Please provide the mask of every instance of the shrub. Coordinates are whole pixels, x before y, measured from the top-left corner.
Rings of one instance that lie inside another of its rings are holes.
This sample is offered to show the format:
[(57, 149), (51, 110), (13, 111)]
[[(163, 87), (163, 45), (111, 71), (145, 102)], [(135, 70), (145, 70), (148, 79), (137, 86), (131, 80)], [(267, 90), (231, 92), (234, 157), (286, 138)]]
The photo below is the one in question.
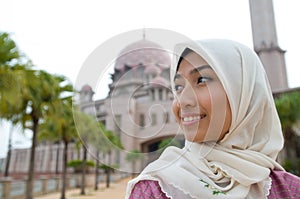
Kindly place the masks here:
[[(78, 173), (82, 171), (82, 160), (72, 160), (67, 163), (67, 167), (71, 167), (74, 168), (75, 172)], [(94, 165), (96, 164), (92, 161), (88, 160), (86, 162), (86, 166), (87, 168), (92, 167), (96, 166)]]

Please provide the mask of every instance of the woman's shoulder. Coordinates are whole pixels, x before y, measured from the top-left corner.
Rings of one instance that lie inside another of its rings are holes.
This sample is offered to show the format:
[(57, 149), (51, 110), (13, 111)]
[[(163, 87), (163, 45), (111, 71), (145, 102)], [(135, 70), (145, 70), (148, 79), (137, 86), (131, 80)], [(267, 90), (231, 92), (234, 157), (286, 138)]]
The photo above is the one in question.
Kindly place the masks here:
[(140, 198), (148, 199), (152, 198), (159, 199), (169, 199), (164, 192), (162, 192), (161, 188), (158, 182), (159, 181), (151, 180), (139, 180), (135, 185), (130, 195), (129, 199), (142, 199)]
[(270, 199), (277, 198), (300, 198), (300, 177), (297, 176), (285, 171), (273, 170), (272, 169), (270, 176), (272, 180), (272, 184), (268, 198)]

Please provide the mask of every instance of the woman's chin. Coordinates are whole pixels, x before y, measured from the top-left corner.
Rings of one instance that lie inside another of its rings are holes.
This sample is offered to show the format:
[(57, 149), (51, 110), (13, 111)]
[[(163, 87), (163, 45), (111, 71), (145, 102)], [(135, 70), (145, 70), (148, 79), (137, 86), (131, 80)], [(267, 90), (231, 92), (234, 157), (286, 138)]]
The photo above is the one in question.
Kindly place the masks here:
[(190, 142), (195, 142), (200, 143), (204, 142), (204, 139), (196, 136), (197, 135), (193, 136), (190, 134), (189, 135), (185, 135), (185, 139)]

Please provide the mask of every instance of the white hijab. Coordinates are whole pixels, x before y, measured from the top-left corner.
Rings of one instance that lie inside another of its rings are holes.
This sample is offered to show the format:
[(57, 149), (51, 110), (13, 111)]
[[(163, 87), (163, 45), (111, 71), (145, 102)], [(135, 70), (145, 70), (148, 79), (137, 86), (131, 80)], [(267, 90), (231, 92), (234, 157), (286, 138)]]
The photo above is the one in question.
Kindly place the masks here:
[[(181, 199), (186, 198), (266, 198), (269, 192), (271, 186), (270, 169), (278, 169), (282, 170), (282, 168), (275, 160), (279, 152), (283, 146), (283, 138), (279, 118), (275, 107), (271, 90), (263, 66), (255, 52), (244, 45), (233, 41), (216, 39), (191, 42), (177, 45), (175, 49), (175, 54), (180, 56), (185, 49), (189, 48), (199, 54), (212, 68), (219, 78), (226, 92), (230, 105), (232, 113), (232, 123), (229, 131), (223, 139), (217, 143), (213, 142), (193, 143), (186, 141), (186, 146), (182, 149), (174, 147), (168, 147), (163, 153), (159, 159), (148, 165), (140, 175), (128, 183), (126, 198), (128, 198), (132, 189), (137, 182), (141, 180), (154, 180), (158, 181), (164, 193), (171, 198)], [(177, 55), (171, 69), (171, 79), (172, 81), (177, 69), (178, 59)]]

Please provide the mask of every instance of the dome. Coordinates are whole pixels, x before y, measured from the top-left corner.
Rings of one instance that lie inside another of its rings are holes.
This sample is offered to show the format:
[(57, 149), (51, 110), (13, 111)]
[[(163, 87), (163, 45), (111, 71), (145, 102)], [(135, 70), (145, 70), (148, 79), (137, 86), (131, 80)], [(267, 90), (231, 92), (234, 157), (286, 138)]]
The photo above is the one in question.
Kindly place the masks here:
[(81, 89), (81, 91), (89, 92), (93, 92), (92, 87), (87, 84), (85, 84)]
[(148, 66), (155, 65), (162, 69), (169, 67), (171, 63), (171, 60), (169, 54), (165, 51), (164, 51), (162, 47), (155, 43), (147, 40), (146, 39), (142, 39), (125, 47), (120, 53), (116, 61), (115, 65), (115, 69), (117, 70), (124, 71), (125, 67), (125, 66), (133, 68), (138, 66), (142, 64), (146, 67)]
[(151, 84), (155, 87), (166, 87), (168, 88), (170, 84), (169, 85), (169, 81), (164, 78), (160, 76), (156, 76), (150, 83)]
[(161, 69), (159, 67), (152, 64), (148, 65), (146, 65), (146, 68), (144, 72), (146, 74), (155, 74), (156, 75), (161, 73)]

